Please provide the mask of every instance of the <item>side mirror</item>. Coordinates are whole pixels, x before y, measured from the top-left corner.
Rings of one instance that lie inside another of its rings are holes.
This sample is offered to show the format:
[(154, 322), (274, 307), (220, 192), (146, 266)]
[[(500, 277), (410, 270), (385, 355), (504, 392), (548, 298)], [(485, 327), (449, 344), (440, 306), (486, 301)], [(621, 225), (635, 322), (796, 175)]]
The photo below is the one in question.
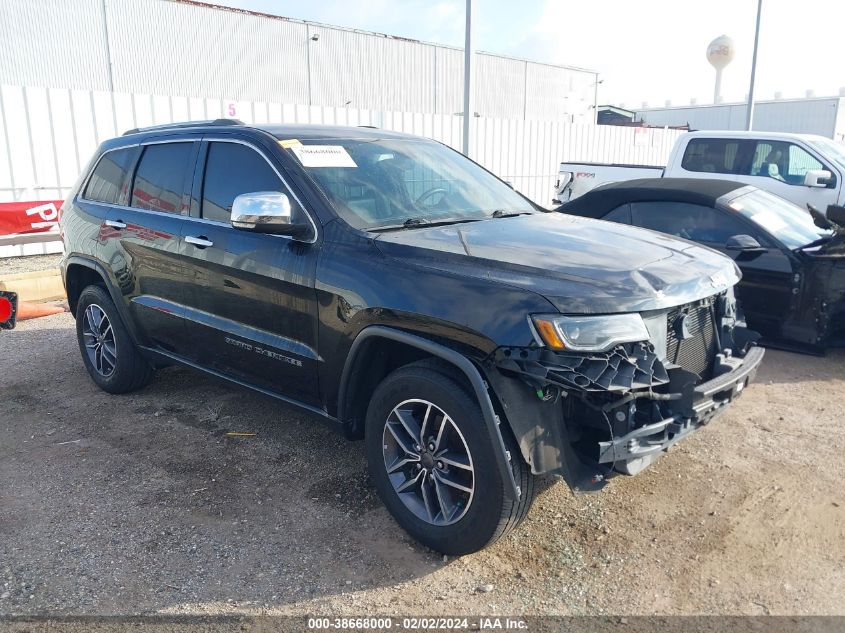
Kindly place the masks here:
[(748, 235), (742, 234), (731, 236), (726, 243), (726, 249), (730, 251), (751, 252), (761, 251), (765, 250), (756, 239)]
[(838, 205), (828, 205), (826, 212), (827, 220), (841, 227), (845, 227), (845, 207)]
[[(828, 230), (832, 228), (830, 221), (826, 218), (824, 214), (817, 209), (811, 204), (807, 203), (807, 207), (815, 225), (819, 228), (823, 229)], [(827, 208), (829, 209), (834, 205), (831, 205)]]
[(236, 197), (233, 203), (231, 215), (231, 222), (234, 227), (239, 229), (262, 233), (290, 236), (296, 238), (308, 238), (313, 231), (309, 224), (293, 222), (293, 210), (288, 196), (280, 192), (267, 191), (243, 194)]
[(808, 187), (821, 188), (827, 187), (830, 183), (832, 176), (831, 172), (826, 170), (809, 170), (805, 175), (803, 184)]

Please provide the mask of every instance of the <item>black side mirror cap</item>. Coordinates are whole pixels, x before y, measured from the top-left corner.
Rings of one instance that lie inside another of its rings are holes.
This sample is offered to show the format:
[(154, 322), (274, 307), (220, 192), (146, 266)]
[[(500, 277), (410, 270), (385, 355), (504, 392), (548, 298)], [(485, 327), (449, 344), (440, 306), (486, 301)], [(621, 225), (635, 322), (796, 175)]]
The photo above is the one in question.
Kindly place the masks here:
[(752, 252), (765, 250), (756, 239), (748, 235), (743, 234), (731, 236), (726, 243), (726, 249), (730, 251)]
[[(808, 203), (807, 207), (815, 225), (819, 228), (824, 229), (831, 229), (832, 225), (825, 216), (825, 215), (812, 205)], [(829, 209), (834, 205), (831, 205), (827, 208)]]
[(845, 207), (838, 205), (828, 205), (826, 213), (827, 220), (841, 227), (845, 227)]

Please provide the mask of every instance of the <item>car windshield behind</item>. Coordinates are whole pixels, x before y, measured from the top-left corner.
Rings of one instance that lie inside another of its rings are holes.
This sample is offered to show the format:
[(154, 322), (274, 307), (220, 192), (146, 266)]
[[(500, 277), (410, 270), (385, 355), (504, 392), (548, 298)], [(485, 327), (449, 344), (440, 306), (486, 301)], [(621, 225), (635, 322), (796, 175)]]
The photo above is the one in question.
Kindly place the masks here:
[(811, 142), (822, 154), (830, 159), (840, 170), (845, 170), (845, 145), (836, 141), (823, 139), (815, 139)]
[(791, 202), (763, 190), (754, 189), (748, 193), (736, 197), (729, 201), (727, 207), (744, 215), (791, 249), (796, 249), (830, 236), (832, 232), (816, 226), (810, 214)]
[(414, 226), (443, 221), (469, 221), (498, 216), (536, 211), (531, 204), (507, 185), (460, 154), (438, 143), (419, 139), (339, 139), (310, 142), (281, 141), (282, 145), (291, 150), (305, 169), (325, 193), (340, 216), (356, 229), (373, 230), (385, 227)]

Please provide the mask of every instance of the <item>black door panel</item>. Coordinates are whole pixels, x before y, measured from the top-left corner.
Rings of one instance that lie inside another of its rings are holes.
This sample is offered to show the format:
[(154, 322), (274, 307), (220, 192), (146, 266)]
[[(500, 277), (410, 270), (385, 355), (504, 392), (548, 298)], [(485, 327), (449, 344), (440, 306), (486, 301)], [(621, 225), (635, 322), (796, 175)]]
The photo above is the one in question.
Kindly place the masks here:
[[(633, 224), (697, 242), (719, 251), (735, 260), (742, 273), (742, 278), (737, 287), (737, 296), (750, 326), (765, 336), (778, 336), (780, 326), (790, 310), (794, 288), (792, 261), (781, 249), (770, 245), (772, 241), (760, 232), (752, 223), (742, 217), (713, 207), (683, 202), (651, 201), (631, 203)], [(754, 252), (728, 251), (725, 246), (729, 237), (742, 234), (749, 235), (765, 246), (765, 250)]]
[(109, 254), (107, 264), (114, 272), (130, 313), (144, 345), (178, 353), (184, 340), (184, 327), (182, 302), (183, 270), (179, 254), (179, 238), (183, 217), (170, 214), (157, 214), (126, 208), (114, 208), (109, 211), (107, 225), (103, 231), (104, 252)]
[(197, 363), (248, 382), (306, 402), (316, 402), (316, 309), (313, 282), (316, 260), (314, 247), (276, 236), (245, 232), (223, 225), (187, 220), (183, 228), (183, 236), (202, 235), (214, 245), (200, 248), (186, 242), (183, 249), (188, 287), (186, 320), (188, 324), (192, 358)]
[(790, 309), (793, 297), (793, 289), (796, 285), (793, 280), (794, 273), (791, 261), (784, 252), (776, 248), (769, 248), (760, 252), (744, 252), (728, 251), (723, 245), (707, 244), (735, 260), (742, 273), (742, 278), (737, 287), (737, 294), (750, 326), (768, 338), (780, 336), (780, 329)]
[(142, 345), (180, 355), (187, 353), (184, 319), (184, 269), (180, 253), (180, 236), (189, 198), (188, 194), (199, 145), (190, 139), (174, 139), (173, 143), (155, 143), (141, 147), (140, 156), (131, 185), (121, 196), (122, 204), (111, 206), (101, 233), (103, 258), (114, 272), (129, 312), (136, 326)]
[(195, 182), (194, 199), (200, 201), (198, 213), (209, 217), (187, 219), (182, 229), (183, 240), (182, 251), (186, 280), (186, 314), (191, 360), (205, 367), (308, 404), (319, 404), (317, 384), (317, 314), (315, 284), (317, 245), (297, 242), (285, 237), (256, 233), (235, 229), (228, 223), (232, 202), (237, 195), (258, 191), (280, 191), (290, 194), (275, 168), (255, 148), (239, 142), (212, 141), (204, 144), (197, 173), (199, 182)]

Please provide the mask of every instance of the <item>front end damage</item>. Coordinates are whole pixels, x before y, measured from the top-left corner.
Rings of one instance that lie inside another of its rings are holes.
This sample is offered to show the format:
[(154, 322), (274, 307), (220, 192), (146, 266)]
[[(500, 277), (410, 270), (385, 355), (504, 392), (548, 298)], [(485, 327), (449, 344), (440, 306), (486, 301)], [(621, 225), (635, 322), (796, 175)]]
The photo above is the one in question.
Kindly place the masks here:
[(498, 348), (485, 364), (485, 372), (532, 472), (561, 475), (574, 491), (598, 490), (613, 473), (636, 474), (652, 463), (659, 454), (714, 418), (744, 390), (755, 374), (765, 351), (753, 345), (759, 336), (745, 328), (739, 319), (732, 289), (679, 307), (642, 313), (650, 337), (648, 341), (621, 344), (603, 353), (577, 353), (552, 350), (542, 346)]

